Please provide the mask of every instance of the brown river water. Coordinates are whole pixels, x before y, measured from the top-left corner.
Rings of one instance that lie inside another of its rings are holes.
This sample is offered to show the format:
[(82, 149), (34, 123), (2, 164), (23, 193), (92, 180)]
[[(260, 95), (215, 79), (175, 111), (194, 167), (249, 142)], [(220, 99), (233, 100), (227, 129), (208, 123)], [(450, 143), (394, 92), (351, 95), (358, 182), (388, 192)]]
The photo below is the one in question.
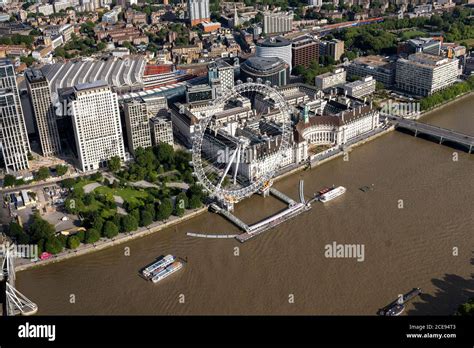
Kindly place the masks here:
[[(450, 314), (469, 296), (474, 296), (473, 266), (474, 262), (474, 155), (395, 131), (352, 150), (348, 161), (338, 158), (311, 170), (301, 172), (277, 182), (275, 187), (296, 199), (299, 179), (305, 179), (305, 194), (308, 198), (323, 187), (334, 184), (346, 186), (347, 193), (325, 205), (314, 203), (312, 209), (243, 244), (233, 239), (217, 240), (188, 237), (185, 232), (212, 233), (237, 233), (237, 228), (218, 215), (207, 213), (179, 225), (136, 240), (95, 253), (46, 266), (17, 273), (17, 288), (39, 305), (39, 314), (298, 314), (331, 315), (352, 314), (373, 315), (380, 308), (414, 287), (421, 287), (424, 293), (408, 305), (405, 314)], [(425, 116), (422, 121), (474, 135), (474, 95)], [(138, 271), (157, 257), (169, 253), (188, 259), (183, 269), (158, 284), (147, 282), (138, 276)], [(253, 196), (236, 206), (235, 214), (249, 224), (285, 208), (284, 204), (272, 197)], [(353, 258), (325, 258), (325, 245), (334, 243), (364, 244), (365, 258), (362, 263)], [(373, 184), (374, 190), (364, 193), (358, 188)], [(458, 161), (453, 161), (453, 152), (459, 152)], [(452, 254), (455, 247), (459, 249), (457, 257)], [(403, 200), (403, 208), (399, 209), (399, 200)], [(126, 256), (125, 248), (129, 248), (130, 255)]]

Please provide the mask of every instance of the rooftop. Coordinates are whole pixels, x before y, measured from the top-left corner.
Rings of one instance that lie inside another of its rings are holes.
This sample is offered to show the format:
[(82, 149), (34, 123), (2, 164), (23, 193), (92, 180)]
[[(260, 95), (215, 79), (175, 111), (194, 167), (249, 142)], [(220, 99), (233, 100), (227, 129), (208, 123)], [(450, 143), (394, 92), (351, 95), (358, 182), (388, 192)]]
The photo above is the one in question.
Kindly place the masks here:
[(414, 39), (409, 39), (407, 42), (412, 45), (414, 46), (421, 47), (429, 46), (435, 44), (440, 44), (440, 41), (432, 39), (433, 38), (418, 38)]
[[(319, 125), (325, 125), (338, 127), (351, 122), (355, 121), (369, 113), (375, 110), (371, 105), (359, 105), (351, 107), (344, 106), (343, 104), (340, 104), (341, 109), (337, 114), (330, 113), (328, 114), (325, 109), (325, 115), (315, 115), (309, 118), (307, 124), (302, 120), (299, 121), (296, 126), (296, 131), (302, 134), (306, 128)], [(337, 101), (331, 100), (328, 103), (333, 104), (339, 104)]]
[(10, 65), (14, 66), (13, 65), (12, 61), (7, 58), (1, 58), (0, 61), (0, 67), (2, 67)]
[(343, 69), (335, 69), (334, 71), (330, 71), (316, 76), (316, 78), (323, 78), (332, 76), (340, 74), (342, 74), (346, 71)]
[(50, 83), (52, 93), (62, 88), (71, 87), (78, 84), (89, 83), (99, 80), (105, 81), (112, 87), (136, 86), (143, 84), (143, 76), (146, 62), (144, 58), (138, 57), (131, 57), (124, 59), (92, 60), (87, 60), (75, 62), (59, 63), (43, 66), (41, 70)]
[(357, 64), (363, 64), (378, 67), (383, 67), (391, 63), (391, 61), (387, 58), (383, 56), (377, 55), (369, 55), (371, 56), (360, 57), (355, 59), (353, 62)]
[(279, 36), (280, 37), (271, 37), (257, 43), (258, 46), (267, 47), (280, 47), (287, 46), (291, 45), (291, 42), (288, 40), (284, 38)]
[(79, 84), (75, 86), (74, 87), (76, 91), (83, 91), (91, 89), (99, 88), (108, 87), (108, 86), (107, 82), (100, 80), (89, 83), (87, 83)]
[(298, 47), (310, 44), (316, 44), (316, 39), (315, 41), (312, 37), (305, 35), (296, 38), (292, 40), (292, 43), (293, 47)]
[(363, 85), (369, 82), (372, 83), (371, 81), (375, 81), (371, 75), (367, 76), (361, 80), (357, 80), (352, 82), (346, 83), (345, 86), (350, 87), (356, 87), (362, 85)]
[(25, 72), (25, 76), (30, 83), (35, 82), (41, 82), (46, 80), (46, 78), (40, 69), (30, 69)]
[(402, 62), (409, 61), (412, 63), (422, 65), (434, 66), (438, 66), (446, 64), (451, 62), (453, 60), (451, 59), (440, 56), (437, 56), (419, 52), (421, 53), (417, 53), (409, 55), (408, 60), (402, 59), (400, 59)]
[(273, 57), (250, 57), (241, 65), (243, 66), (247, 66), (252, 69), (260, 71), (266, 71), (276, 69), (285, 64), (285, 63), (281, 58)]
[(212, 67), (214, 66), (221, 69), (226, 68), (233, 68), (233, 66), (228, 63), (223, 59), (217, 59), (209, 64), (210, 67)]

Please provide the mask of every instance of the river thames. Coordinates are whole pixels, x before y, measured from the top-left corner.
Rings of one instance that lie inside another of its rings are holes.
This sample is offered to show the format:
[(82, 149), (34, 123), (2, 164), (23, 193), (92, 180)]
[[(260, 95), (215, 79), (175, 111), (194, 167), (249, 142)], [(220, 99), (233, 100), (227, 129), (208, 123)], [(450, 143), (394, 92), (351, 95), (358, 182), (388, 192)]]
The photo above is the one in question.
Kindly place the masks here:
[[(185, 232), (232, 234), (238, 229), (216, 214), (206, 213), (184, 223), (143, 238), (88, 255), (17, 273), (17, 288), (38, 305), (40, 315), (59, 314), (306, 314), (324, 315), (351, 314), (373, 315), (379, 309), (414, 287), (420, 287), (424, 293), (408, 305), (405, 314), (411, 315), (452, 314), (458, 305), (474, 294), (473, 266), (474, 252), (474, 155), (395, 131), (352, 150), (347, 162), (341, 157), (313, 169), (301, 172), (277, 182), (276, 188), (296, 199), (299, 179), (304, 179), (306, 198), (328, 185), (343, 185), (348, 189), (344, 195), (325, 205), (314, 203), (312, 209), (243, 244), (233, 239), (219, 240), (188, 237)], [(422, 121), (474, 135), (474, 96), (470, 96), (425, 116)], [(157, 285), (139, 278), (138, 271), (157, 257), (169, 253), (188, 259), (183, 269)], [(253, 196), (236, 206), (235, 214), (249, 224), (285, 208), (284, 204), (272, 197)], [(325, 245), (334, 243), (364, 244), (365, 258), (362, 263), (353, 258), (325, 258)], [(373, 190), (365, 193), (358, 188), (373, 184)]]

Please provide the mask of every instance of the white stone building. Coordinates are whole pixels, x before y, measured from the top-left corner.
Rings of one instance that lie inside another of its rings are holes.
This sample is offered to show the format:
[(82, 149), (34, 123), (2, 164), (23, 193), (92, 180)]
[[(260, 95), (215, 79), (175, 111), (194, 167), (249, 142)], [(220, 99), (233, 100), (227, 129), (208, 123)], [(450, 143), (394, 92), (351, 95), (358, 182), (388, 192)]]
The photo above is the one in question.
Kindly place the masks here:
[(54, 13), (54, 9), (53, 5), (49, 4), (45, 4), (37, 7), (37, 13), (39, 14), (43, 14), (44, 16), (48, 16)]
[(282, 37), (271, 37), (256, 43), (256, 57), (267, 58), (272, 58), (276, 57), (281, 59), (288, 64), (291, 73), (292, 67), (292, 43), (288, 40)]
[(60, 100), (63, 101), (62, 105), (67, 105), (68, 112), (71, 116), (75, 138), (79, 163), (78, 167), (85, 172), (98, 169), (107, 165), (107, 161), (114, 156), (118, 156), (122, 161), (125, 160), (125, 154), (119, 109), (117, 94), (112, 92), (107, 84), (101, 80), (94, 83), (76, 85), (73, 89), (69, 89), (60, 94)]
[(316, 87), (322, 90), (341, 85), (345, 83), (346, 81), (346, 72), (344, 68), (337, 68), (333, 72), (329, 72), (316, 76), (315, 81), (315, 83)]
[(399, 58), (396, 64), (396, 74), (395, 79), (397, 88), (413, 94), (424, 96), (430, 95), (455, 83), (460, 74), (458, 59), (453, 59), (422, 53), (411, 54), (407, 59)]
[(307, 110), (296, 126), (296, 130), (299, 135), (307, 141), (309, 146), (319, 145), (342, 146), (359, 136), (363, 135), (380, 127), (379, 116), (379, 111), (370, 104), (366, 104), (346, 97), (340, 97), (336, 99), (329, 99), (323, 110), (319, 108), (316, 110)]
[(174, 146), (173, 129), (172, 120), (158, 116), (150, 119), (150, 126), (152, 135), (153, 145), (157, 145), (162, 142)]
[(128, 149), (134, 156), (136, 149), (140, 147), (145, 148), (152, 146), (152, 140), (150, 126), (150, 118), (154, 116), (149, 111), (146, 103), (140, 99), (135, 99), (124, 102), (123, 105), (125, 124), (126, 134), (127, 132)]
[(375, 92), (376, 88), (376, 83), (375, 79), (371, 76), (367, 76), (361, 80), (357, 80), (349, 83), (346, 83), (343, 88), (345, 93), (350, 97), (359, 98), (369, 95)]

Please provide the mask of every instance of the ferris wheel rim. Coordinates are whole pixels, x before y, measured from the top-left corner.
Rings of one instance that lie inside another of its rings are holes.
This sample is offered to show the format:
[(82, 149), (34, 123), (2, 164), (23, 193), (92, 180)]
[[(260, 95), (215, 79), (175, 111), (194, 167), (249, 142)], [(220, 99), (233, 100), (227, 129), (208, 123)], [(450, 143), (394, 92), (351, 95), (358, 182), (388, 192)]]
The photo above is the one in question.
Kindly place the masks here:
[[(232, 89), (225, 91), (223, 95), (211, 101), (208, 108), (204, 111), (205, 115), (199, 122), (194, 131), (193, 145), (192, 150), (192, 157), (194, 166), (194, 170), (199, 181), (208, 192), (227, 201), (232, 201), (236, 202), (256, 192), (272, 179), (277, 171), (278, 165), (283, 157), (286, 150), (289, 146), (291, 109), (282, 95), (274, 88), (266, 84), (250, 82), (238, 84)], [(255, 181), (244, 187), (230, 190), (212, 183), (206, 175), (203, 168), (201, 155), (203, 138), (210, 121), (216, 112), (211, 110), (226, 103), (232, 98), (240, 95), (241, 92), (259, 92), (273, 99), (285, 118), (281, 125), (282, 130), (282, 134), (276, 160), (274, 160), (273, 168), (267, 171)]]

